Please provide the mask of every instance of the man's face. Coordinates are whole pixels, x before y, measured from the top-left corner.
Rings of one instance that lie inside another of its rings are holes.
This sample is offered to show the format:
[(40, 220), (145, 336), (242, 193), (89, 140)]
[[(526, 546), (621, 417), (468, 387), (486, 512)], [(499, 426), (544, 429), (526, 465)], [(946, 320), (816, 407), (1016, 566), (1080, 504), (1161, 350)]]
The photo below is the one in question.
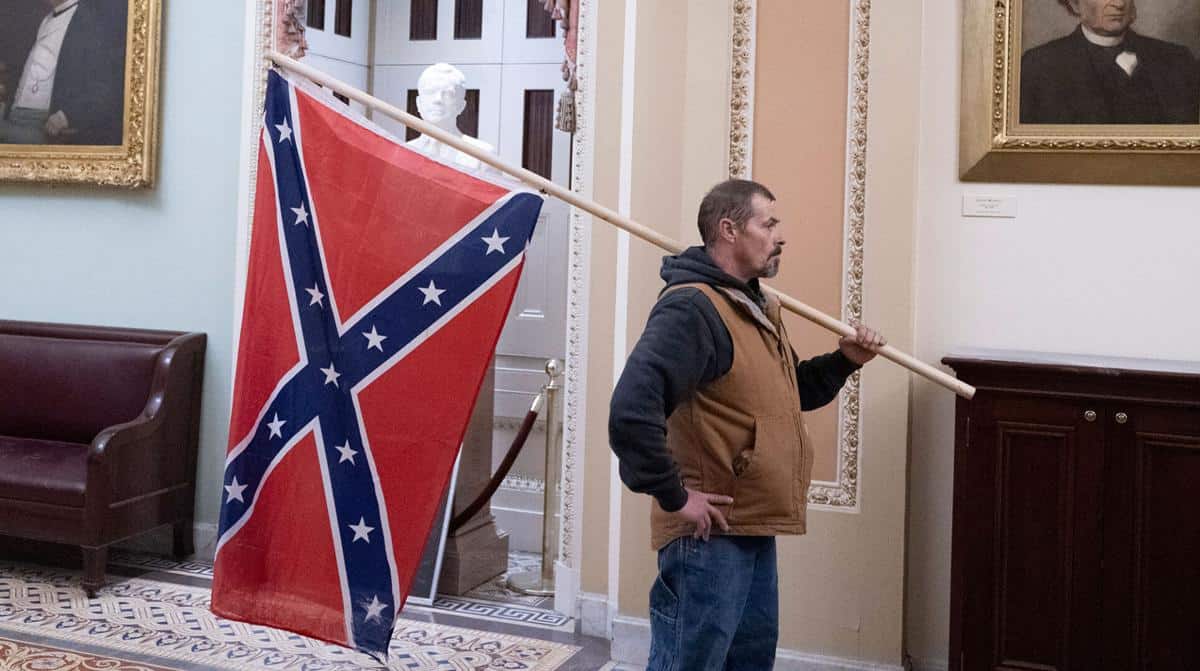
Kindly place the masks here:
[(1091, 30), (1099, 34), (1109, 36), (1117, 36), (1123, 34), (1135, 20), (1136, 16), (1135, 0), (1069, 0), (1080, 16), (1080, 21)]
[(734, 242), (734, 257), (742, 271), (750, 277), (772, 278), (778, 273), (784, 241), (779, 221), (776, 215), (776, 202), (756, 193), (751, 197), (751, 205), (753, 213), (742, 226), (737, 229), (737, 235)]

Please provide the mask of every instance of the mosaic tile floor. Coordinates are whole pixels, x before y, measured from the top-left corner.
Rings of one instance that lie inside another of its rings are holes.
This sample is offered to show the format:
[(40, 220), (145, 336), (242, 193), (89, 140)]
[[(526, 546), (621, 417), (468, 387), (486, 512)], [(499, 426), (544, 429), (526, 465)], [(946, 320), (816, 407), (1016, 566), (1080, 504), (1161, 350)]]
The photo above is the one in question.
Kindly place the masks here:
[(5, 638), (0, 638), (0, 669), (9, 670), (36, 671), (171, 671), (163, 667), (150, 665), (107, 656), (82, 653), (54, 647)]
[(545, 597), (525, 595), (509, 588), (506, 583), (507, 577), (512, 574), (526, 572), (539, 572), (541, 568), (541, 555), (537, 553), (517, 551), (509, 552), (508, 572), (501, 575), (467, 592), (464, 597), (503, 602), (511, 604), (517, 604), (550, 610), (553, 605), (553, 597)]
[[(17, 642), (6, 652), (12, 659), (33, 657), (38, 663), (14, 666), (6, 661), (1, 668), (74, 669), (104, 668), (125, 669), (303, 669), (307, 671), (331, 671), (381, 667), (364, 655), (285, 632), (216, 618), (208, 609), (208, 585), (120, 576), (104, 587), (95, 599), (88, 600), (80, 589), (78, 572), (12, 562), (0, 562), (0, 637)], [(568, 643), (416, 620), (402, 617), (390, 647), (389, 669), (434, 670), (503, 669), (534, 671), (582, 667), (569, 662), (581, 648)], [(203, 563), (181, 563), (165, 561), (153, 570), (193, 578), (207, 570)], [(134, 563), (150, 569), (152, 558), (120, 556), (122, 564)], [(94, 660), (109, 660), (99, 667)]]

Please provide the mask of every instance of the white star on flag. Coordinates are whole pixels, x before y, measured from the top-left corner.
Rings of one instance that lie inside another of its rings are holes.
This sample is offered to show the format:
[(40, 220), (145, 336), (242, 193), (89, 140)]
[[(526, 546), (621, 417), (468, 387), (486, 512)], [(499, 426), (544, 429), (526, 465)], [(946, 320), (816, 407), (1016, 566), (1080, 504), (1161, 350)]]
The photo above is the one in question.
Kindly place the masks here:
[(366, 607), (367, 613), (364, 619), (368, 621), (373, 620), (381, 620), (381, 614), (387, 604), (379, 601), (377, 595), (373, 595), (372, 602)]
[(329, 367), (320, 369), (325, 375), (325, 384), (332, 384), (336, 387), (340, 387), (337, 379), (342, 375), (336, 371), (332, 361)]
[(342, 463), (348, 461), (353, 464), (355, 464), (354, 457), (358, 452), (351, 448), (348, 439), (344, 446), (335, 446), (335, 449), (341, 454), (338, 463)]
[(281, 432), (281, 428), (287, 421), (280, 420), (277, 413), (274, 413), (273, 421), (268, 423), (268, 427), (271, 429), (268, 438), (275, 437), (282, 437)]
[(317, 304), (324, 308), (323, 303), (324, 294), (319, 289), (319, 285), (315, 284), (313, 288), (305, 289), (305, 291), (311, 295), (310, 306)]
[(369, 333), (362, 333), (368, 340), (368, 349), (375, 348), (382, 352), (383, 351), (382, 342), (387, 339), (387, 336), (380, 335), (377, 331), (374, 325)]
[(298, 208), (290, 208), (296, 215), (296, 220), (293, 225), (298, 225), (303, 224), (307, 227), (308, 218), (309, 214), (306, 209), (305, 203), (302, 202)]
[(422, 288), (418, 288), (424, 295), (423, 305), (433, 302), (440, 306), (440, 295), (446, 291), (435, 287), (434, 281), (431, 279), (428, 287)]
[(480, 238), (487, 244), (487, 249), (485, 256), (493, 252), (497, 251), (503, 254), (506, 253), (504, 249), (503, 244), (511, 238), (507, 237), (500, 237), (498, 234), (498, 229), (494, 229), (492, 236)]
[(227, 501), (239, 501), (245, 503), (242, 494), (247, 487), (247, 485), (238, 483), (236, 476), (232, 480), (231, 484), (224, 487), (228, 494)]
[(354, 537), (352, 542), (356, 542), (360, 539), (370, 543), (369, 533), (375, 529), (365, 524), (365, 518), (360, 516), (360, 522), (356, 525), (347, 525), (354, 533)]
[(292, 130), (288, 124), (286, 117), (285, 117), (282, 124), (275, 125), (279, 132), (280, 136), (278, 142), (281, 143), (291, 139), (292, 134)]

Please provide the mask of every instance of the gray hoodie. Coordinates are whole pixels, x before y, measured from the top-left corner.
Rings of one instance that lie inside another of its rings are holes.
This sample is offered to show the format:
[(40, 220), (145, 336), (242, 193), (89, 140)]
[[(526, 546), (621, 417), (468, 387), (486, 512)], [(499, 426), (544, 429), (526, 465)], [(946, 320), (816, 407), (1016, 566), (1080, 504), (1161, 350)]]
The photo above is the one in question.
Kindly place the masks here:
[[(666, 445), (667, 419), (679, 403), (698, 388), (726, 374), (732, 365), (734, 352), (731, 338), (715, 307), (703, 293), (694, 288), (683, 288), (662, 295), (652, 309), (646, 327), (626, 362), (610, 403), (609, 432), (610, 446), (618, 458), (621, 479), (633, 491), (653, 495), (665, 511), (676, 511), (686, 503), (687, 495), (679, 476), (679, 470)], [(766, 304), (757, 279), (744, 283), (720, 270), (702, 247), (692, 247), (677, 256), (665, 256), (660, 274), (666, 284), (663, 291), (679, 284), (701, 283), (738, 290), (762, 308)], [(824, 406), (836, 397), (847, 377), (859, 368), (838, 350), (800, 362), (793, 351), (802, 409), (811, 410)]]

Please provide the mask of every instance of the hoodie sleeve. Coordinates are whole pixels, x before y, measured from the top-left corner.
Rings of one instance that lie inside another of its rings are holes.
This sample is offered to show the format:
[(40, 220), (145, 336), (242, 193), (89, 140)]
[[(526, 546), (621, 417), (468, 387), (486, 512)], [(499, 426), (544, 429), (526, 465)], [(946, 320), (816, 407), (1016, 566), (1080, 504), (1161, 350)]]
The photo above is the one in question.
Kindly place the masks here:
[(666, 421), (678, 403), (689, 395), (701, 384), (718, 376), (719, 360), (724, 359), (727, 370), (732, 351), (728, 333), (708, 298), (695, 288), (682, 288), (665, 294), (652, 309), (645, 329), (629, 357), (614, 391), (610, 406), (609, 427), (610, 446), (618, 458), (621, 478), (632, 491), (653, 495), (666, 512), (678, 510), (686, 503), (687, 495), (679, 475), (679, 469), (666, 445)]
[[(817, 409), (827, 404), (835, 398), (843, 386), (847, 378), (861, 367), (851, 361), (839, 350), (835, 351), (796, 363), (796, 375), (802, 410), (808, 411)], [(793, 349), (793, 360), (797, 359)]]

